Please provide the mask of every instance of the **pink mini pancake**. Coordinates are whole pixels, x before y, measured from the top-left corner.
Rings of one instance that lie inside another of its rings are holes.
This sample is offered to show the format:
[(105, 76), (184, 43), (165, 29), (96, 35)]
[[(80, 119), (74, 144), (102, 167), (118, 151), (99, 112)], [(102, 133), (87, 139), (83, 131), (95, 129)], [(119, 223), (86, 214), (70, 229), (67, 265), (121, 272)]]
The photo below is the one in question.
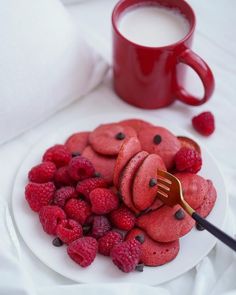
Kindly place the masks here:
[[(142, 211), (146, 209), (151, 206), (155, 199), (157, 194), (157, 169), (166, 171), (165, 165), (161, 157), (156, 154), (150, 154), (143, 162), (135, 176), (133, 184), (133, 202), (136, 208)], [(156, 184), (151, 185), (151, 181), (156, 181)]]
[(126, 120), (121, 121), (118, 123), (124, 126), (128, 126), (131, 127), (138, 133), (140, 129), (152, 126), (154, 126), (148, 122), (145, 121), (140, 119), (128, 119)]
[(89, 138), (89, 142), (94, 150), (99, 153), (104, 155), (115, 156), (119, 153), (121, 147), (124, 141), (124, 139), (127, 139), (131, 137), (137, 137), (137, 134), (135, 130), (131, 127), (127, 126), (123, 126), (116, 123), (112, 123), (110, 124), (106, 124), (98, 126), (94, 131), (90, 133)]
[(119, 184), (119, 178), (121, 173), (123, 169), (132, 157), (136, 154), (141, 151), (141, 146), (139, 141), (137, 137), (130, 137), (132, 138), (125, 139), (122, 145), (117, 158), (114, 170), (113, 181), (114, 184), (117, 188)]
[(179, 251), (179, 240), (174, 241), (166, 243), (163, 243), (152, 240), (144, 231), (138, 228), (133, 228), (132, 230), (128, 232), (125, 238), (125, 240), (130, 240), (135, 239), (136, 236), (142, 236), (144, 237), (144, 241), (141, 246), (141, 254), (140, 263), (142, 263), (147, 266), (159, 266), (171, 261), (172, 260), (176, 257)]
[(97, 153), (89, 146), (87, 147), (86, 147), (82, 154), (82, 156), (83, 156), (91, 161), (95, 168), (95, 171), (100, 173), (103, 178), (110, 184), (112, 184), (113, 174), (116, 158), (108, 157), (101, 155)]
[(169, 170), (173, 167), (174, 163), (174, 159), (175, 155), (179, 150), (181, 148), (181, 144), (177, 137), (168, 130), (166, 128), (160, 127), (150, 127), (148, 128), (144, 128), (139, 131), (138, 136), (139, 139), (143, 150), (148, 151), (146, 152), (157, 154), (162, 157), (167, 169)]
[(65, 144), (71, 153), (82, 153), (85, 148), (88, 144), (88, 139), (90, 132), (80, 132), (73, 134), (66, 140)]
[(200, 207), (196, 209), (196, 212), (203, 217), (207, 217), (213, 208), (217, 197), (217, 193), (215, 188), (211, 180), (207, 180), (208, 184), (208, 190), (204, 198), (204, 200)]
[(151, 211), (153, 211), (159, 208), (165, 204), (160, 200), (161, 199), (156, 198), (153, 203), (152, 203), (148, 209)]
[(133, 211), (136, 213), (139, 213), (139, 210), (136, 209), (133, 203), (132, 198), (132, 191), (133, 179), (137, 171), (144, 160), (148, 155), (148, 153), (144, 151), (140, 151), (142, 152), (137, 153), (129, 162), (126, 166), (120, 178), (120, 182), (119, 189), (120, 193), (122, 196), (123, 201), (126, 205), (128, 207)]
[(182, 187), (184, 199), (188, 202), (190, 206), (194, 209), (198, 208), (203, 202), (208, 190), (208, 182), (202, 177), (198, 175), (190, 173), (176, 173), (175, 176), (180, 180)]
[[(171, 207), (165, 205), (160, 208), (156, 210), (141, 216), (137, 220), (136, 225), (145, 231), (153, 240), (161, 242), (167, 242), (174, 241), (187, 234), (191, 230), (195, 223), (195, 221), (178, 205)], [(180, 220), (176, 218), (176, 212), (180, 209), (184, 211), (184, 218)]]

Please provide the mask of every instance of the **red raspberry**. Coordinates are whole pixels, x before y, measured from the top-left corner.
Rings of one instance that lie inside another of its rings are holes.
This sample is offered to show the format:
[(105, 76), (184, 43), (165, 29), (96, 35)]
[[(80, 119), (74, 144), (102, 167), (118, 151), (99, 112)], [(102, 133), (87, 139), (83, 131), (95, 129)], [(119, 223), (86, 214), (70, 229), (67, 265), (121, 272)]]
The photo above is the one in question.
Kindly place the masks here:
[(96, 188), (90, 193), (89, 197), (92, 207), (92, 212), (93, 212), (97, 214), (106, 214), (117, 208), (118, 208), (119, 202), (119, 200), (116, 194), (110, 190), (106, 188)]
[(43, 161), (48, 161), (53, 162), (56, 166), (57, 168), (65, 166), (68, 164), (72, 157), (67, 147), (64, 145), (57, 144), (47, 150), (46, 151), (43, 156)]
[(115, 231), (109, 231), (102, 237), (98, 240), (98, 252), (103, 255), (108, 256), (110, 256), (110, 253), (114, 246), (122, 242), (123, 240), (123, 238), (121, 234)]
[(123, 206), (115, 210), (110, 213), (110, 220), (113, 225), (119, 229), (124, 230), (130, 230), (134, 227), (136, 220), (136, 218), (133, 212), (126, 207)]
[(127, 273), (133, 271), (139, 262), (141, 254), (141, 243), (134, 239), (132, 240), (126, 241), (118, 244), (113, 247), (110, 254), (113, 262), (118, 268)]
[(43, 230), (50, 235), (56, 235), (56, 232), (57, 226), (60, 222), (62, 220), (66, 218), (65, 212), (59, 207), (57, 206), (45, 206), (41, 208), (39, 212), (39, 218), (41, 223), (43, 227)]
[(39, 184), (35, 183), (29, 183), (25, 188), (25, 197), (28, 202), (29, 205), (33, 211), (37, 212), (44, 206), (48, 205), (52, 202), (55, 191), (55, 186), (52, 182), (48, 182), (48, 183)]
[(65, 204), (67, 200), (72, 198), (76, 198), (77, 194), (76, 189), (70, 186), (66, 186), (59, 189), (55, 192), (54, 199), (54, 204), (58, 205), (60, 207), (64, 207)]
[(213, 114), (210, 112), (204, 112), (200, 114), (199, 115), (192, 118), (192, 124), (196, 131), (205, 136), (209, 136), (210, 135), (214, 132), (215, 128), (215, 122)]
[(202, 159), (200, 154), (194, 150), (189, 148), (185, 148), (185, 147), (179, 150), (175, 156), (175, 164), (177, 171), (183, 172), (182, 171), (193, 173), (197, 173), (201, 168), (202, 164)]
[(95, 170), (92, 163), (87, 159), (81, 156), (77, 156), (73, 158), (72, 159), (69, 164), (68, 169), (69, 175), (70, 173), (71, 178), (77, 181), (92, 177), (94, 174)]
[(75, 182), (70, 176), (68, 170), (68, 166), (63, 166), (65, 167), (61, 167), (56, 171), (54, 176), (54, 180), (57, 186), (73, 186)]
[(100, 178), (89, 178), (79, 182), (76, 187), (77, 192), (81, 195), (88, 199), (89, 199), (89, 196), (90, 192), (96, 188), (106, 188), (108, 185), (104, 179), (99, 177)]
[(82, 225), (84, 224), (87, 218), (91, 215), (91, 211), (90, 207), (88, 203), (82, 200), (76, 199), (69, 199), (64, 207), (64, 209), (68, 217), (69, 218), (73, 219), (80, 223)]
[(34, 167), (29, 171), (28, 175), (28, 179), (32, 182), (38, 183), (42, 183), (49, 182), (53, 180), (56, 169), (56, 167), (54, 163), (50, 162), (44, 162)]
[(80, 266), (85, 267), (89, 266), (94, 260), (96, 256), (97, 250), (97, 240), (91, 237), (83, 237), (76, 240), (69, 244), (67, 251), (68, 254), (71, 258), (73, 260), (80, 265)]
[(103, 236), (104, 236), (104, 234), (111, 230), (111, 226), (109, 220), (104, 216), (94, 216), (92, 226), (92, 230), (91, 235), (95, 238), (97, 239)]
[(83, 231), (82, 227), (79, 223), (74, 220), (70, 219), (64, 219), (66, 220), (62, 220), (60, 224), (57, 226), (56, 233), (60, 240), (67, 244), (68, 244), (81, 237), (82, 237)]

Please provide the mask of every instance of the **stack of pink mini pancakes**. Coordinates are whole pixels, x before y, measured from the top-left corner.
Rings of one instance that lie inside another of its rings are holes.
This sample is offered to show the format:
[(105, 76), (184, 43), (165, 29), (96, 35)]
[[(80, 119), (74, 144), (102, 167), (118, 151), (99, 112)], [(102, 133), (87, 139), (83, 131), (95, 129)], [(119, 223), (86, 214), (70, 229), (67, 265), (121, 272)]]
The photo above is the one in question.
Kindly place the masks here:
[(216, 200), (216, 191), (211, 180), (207, 180), (198, 175), (189, 173), (182, 173), (175, 171), (174, 160), (176, 154), (183, 145), (197, 149), (200, 153), (198, 145), (191, 141), (187, 142), (181, 137), (177, 137), (165, 128), (159, 126), (155, 126), (147, 122), (136, 119), (130, 119), (121, 122), (101, 125), (91, 132), (82, 132), (74, 134), (66, 141), (66, 145), (72, 153), (81, 154), (92, 162), (97, 172), (106, 179), (109, 184), (116, 187), (122, 197), (123, 203), (137, 215), (136, 227), (129, 231), (126, 235), (126, 239), (131, 239), (138, 235), (142, 234), (146, 237), (142, 247), (142, 254), (141, 261), (146, 265), (155, 266), (164, 264), (175, 258), (179, 250), (179, 238), (185, 235), (192, 229), (195, 224), (194, 220), (178, 205), (173, 207), (169, 207), (163, 204), (157, 197), (157, 184), (156, 173), (157, 169), (168, 171), (175, 174), (181, 182), (185, 199), (201, 216), (205, 217), (211, 212)]

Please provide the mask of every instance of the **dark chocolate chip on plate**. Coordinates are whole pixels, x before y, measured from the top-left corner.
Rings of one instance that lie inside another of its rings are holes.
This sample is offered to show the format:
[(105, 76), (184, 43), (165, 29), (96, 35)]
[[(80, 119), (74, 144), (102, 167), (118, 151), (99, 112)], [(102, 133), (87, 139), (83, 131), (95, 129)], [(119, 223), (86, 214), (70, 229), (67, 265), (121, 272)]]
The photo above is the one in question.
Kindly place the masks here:
[(55, 247), (59, 247), (63, 245), (63, 242), (59, 239), (61, 238), (56, 237), (58, 238), (55, 238), (52, 242), (52, 243)]
[(138, 264), (135, 268), (135, 270), (139, 272), (143, 272), (144, 268), (144, 264)]

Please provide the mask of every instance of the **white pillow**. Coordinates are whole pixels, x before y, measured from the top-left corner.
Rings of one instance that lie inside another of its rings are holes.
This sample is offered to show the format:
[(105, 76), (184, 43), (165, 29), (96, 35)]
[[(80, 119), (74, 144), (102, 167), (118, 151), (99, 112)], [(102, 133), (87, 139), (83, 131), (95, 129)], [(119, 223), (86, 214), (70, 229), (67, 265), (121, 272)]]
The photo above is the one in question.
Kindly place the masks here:
[(79, 35), (77, 29), (73, 26), (69, 16), (60, 1), (56, 0), (0, 0), (0, 143), (6, 141), (38, 123), (68, 104), (88, 92), (102, 80), (107, 68), (105, 62), (98, 57)]

